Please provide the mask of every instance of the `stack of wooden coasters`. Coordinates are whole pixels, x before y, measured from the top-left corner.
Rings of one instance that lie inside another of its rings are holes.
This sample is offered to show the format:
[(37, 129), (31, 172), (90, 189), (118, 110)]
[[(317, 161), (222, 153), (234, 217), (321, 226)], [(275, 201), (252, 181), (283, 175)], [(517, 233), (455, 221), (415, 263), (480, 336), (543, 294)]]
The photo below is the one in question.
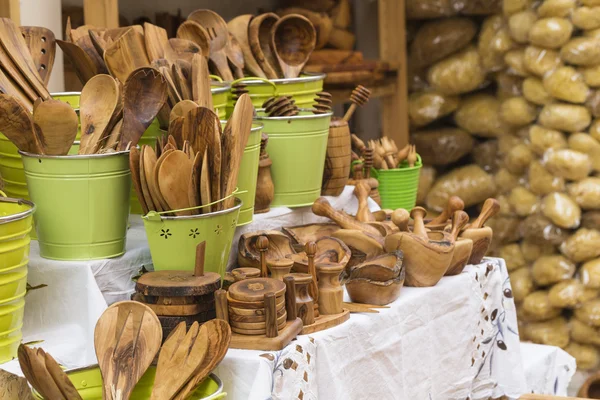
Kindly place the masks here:
[(163, 328), (163, 338), (167, 338), (170, 333), (180, 322), (185, 321), (188, 328), (196, 321), (202, 323), (216, 317), (214, 293), (221, 285), (221, 278), (219, 274), (211, 272), (204, 272), (204, 261), (205, 241), (197, 246), (195, 271), (184, 271), (178, 270), (149, 272), (142, 275), (138, 280), (136, 286), (136, 292), (132, 296), (132, 300), (142, 302), (152, 309), (157, 315)]

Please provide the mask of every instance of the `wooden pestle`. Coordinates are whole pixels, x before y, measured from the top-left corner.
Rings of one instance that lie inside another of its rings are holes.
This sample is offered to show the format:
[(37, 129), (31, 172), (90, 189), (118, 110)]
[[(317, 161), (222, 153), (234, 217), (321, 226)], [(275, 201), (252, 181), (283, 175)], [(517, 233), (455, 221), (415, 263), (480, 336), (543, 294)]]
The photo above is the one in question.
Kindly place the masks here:
[(455, 242), (456, 241), (462, 229), (467, 225), (469, 221), (469, 217), (467, 213), (461, 210), (456, 210), (452, 215), (452, 228), (450, 234)]
[(313, 203), (312, 210), (314, 214), (330, 218), (332, 220), (345, 229), (353, 229), (360, 230), (375, 236), (376, 237), (381, 237), (381, 234), (378, 229), (358, 221), (343, 213), (334, 209), (331, 205), (324, 197), (320, 197)]
[(365, 143), (355, 134), (351, 134), (351, 141), (352, 147), (356, 149), (359, 153), (362, 153), (366, 147)]
[(266, 259), (266, 252), (268, 251), (269, 239), (265, 236), (258, 236), (256, 243), (256, 247), (260, 253), (260, 263), (261, 277), (265, 278), (268, 277), (268, 271)]
[(228, 315), (228, 308), (227, 293), (224, 289), (219, 289), (214, 293), (215, 300), (216, 314), (216, 318), (229, 322)]
[(397, 226), (401, 233), (402, 232), (408, 232), (408, 227), (410, 216), (409, 212), (404, 209), (400, 208), (395, 210), (392, 214), (392, 222)]
[(287, 321), (293, 321), (297, 318), (296, 301), (295, 285), (293, 276), (287, 274), (283, 279), (284, 284), (286, 285), (285, 298), (285, 305), (287, 316)]
[(361, 222), (372, 222), (376, 220), (375, 218), (369, 209), (368, 204), (368, 200), (371, 190), (371, 188), (367, 181), (363, 180), (357, 182), (353, 193), (356, 197), (358, 201), (358, 210), (356, 215), (356, 219)]
[(316, 267), (314, 259), (317, 251), (317, 247), (316, 242), (311, 241), (306, 243), (305, 247), (305, 251), (307, 256), (308, 262), (308, 272), (312, 277), (312, 282), (309, 287), (309, 292), (314, 301), (316, 302), (318, 301), (319, 293), (317, 283), (317, 276)]
[(448, 219), (452, 217), (456, 211), (464, 210), (464, 202), (460, 197), (456, 196), (451, 196), (448, 200), (445, 208), (440, 215), (430, 220), (425, 226), (444, 224), (446, 223)]
[(277, 315), (275, 293), (266, 293), (264, 296), (265, 313), (266, 335), (267, 338), (273, 338), (278, 336)]
[(455, 244), (454, 250), (450, 264), (444, 276), (449, 276), (456, 275), (462, 272), (469, 260), (473, 249), (473, 240), (468, 238), (462, 238), (458, 239), (460, 232), (469, 221), (469, 217), (467, 213), (461, 210), (455, 211), (452, 217), (452, 228), (450, 233), (451, 239)]
[(488, 198), (485, 202), (479, 215), (477, 218), (467, 229), (472, 229), (483, 228), (488, 219), (494, 216), (499, 212), (500, 208), (500, 204), (496, 199), (492, 198)]
[(413, 233), (417, 236), (427, 239), (428, 238), (427, 231), (423, 221), (428, 212), (422, 207), (416, 207), (411, 210), (410, 215), (414, 221), (413, 229)]

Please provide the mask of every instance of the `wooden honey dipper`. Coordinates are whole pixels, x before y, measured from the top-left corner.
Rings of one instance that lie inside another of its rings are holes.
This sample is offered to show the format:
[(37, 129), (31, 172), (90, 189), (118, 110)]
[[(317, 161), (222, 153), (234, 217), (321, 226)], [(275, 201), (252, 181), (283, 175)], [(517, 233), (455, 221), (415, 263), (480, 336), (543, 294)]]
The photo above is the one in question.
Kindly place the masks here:
[(231, 87), (231, 91), (234, 100), (237, 100), (242, 94), (249, 93), (249, 91), (246, 84), (242, 82), (234, 83)]
[(371, 93), (368, 89), (361, 85), (359, 85), (351, 92), (350, 100), (352, 104), (346, 113), (343, 118), (344, 121), (348, 122), (352, 116), (358, 106), (362, 106), (368, 102)]
[(270, 117), (289, 116), (293, 116), (298, 115), (299, 111), (297, 106), (291, 96), (282, 96), (280, 97), (272, 97), (265, 101), (262, 106), (265, 110), (265, 113)]
[(315, 101), (317, 104), (314, 105), (313, 114), (323, 114), (331, 112), (332, 102), (332, 95), (327, 92), (319, 92), (316, 94)]
[(371, 167), (373, 166), (374, 158), (374, 152), (373, 148), (365, 148), (362, 154), (364, 162), (364, 174), (366, 179), (369, 179), (371, 174)]

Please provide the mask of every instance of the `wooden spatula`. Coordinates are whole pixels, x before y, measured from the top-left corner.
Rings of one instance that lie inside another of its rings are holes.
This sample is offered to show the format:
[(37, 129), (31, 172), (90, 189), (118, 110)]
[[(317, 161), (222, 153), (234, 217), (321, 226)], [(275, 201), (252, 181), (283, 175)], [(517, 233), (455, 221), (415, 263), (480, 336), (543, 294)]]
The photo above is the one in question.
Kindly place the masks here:
[[(251, 131), (254, 109), (250, 96), (244, 93), (237, 101), (235, 105), (234, 110), (226, 125), (221, 138), (222, 148), (221, 181), (221, 199), (231, 194), (236, 188), (241, 160), (245, 148)], [(234, 204), (235, 199), (232, 197), (223, 202), (222, 207), (225, 209), (231, 208)]]
[(144, 25), (144, 37), (146, 49), (150, 61), (164, 58), (174, 61), (175, 57), (173, 50), (169, 44), (167, 31), (163, 28), (146, 22)]
[(167, 96), (167, 90), (166, 83), (161, 74), (151, 67), (143, 67), (135, 70), (129, 77), (125, 83), (123, 101), (124, 106), (123, 111), (123, 125), (121, 138), (118, 149), (123, 151), (131, 141), (132, 146), (136, 145), (143, 134), (150, 125), (162, 107), (166, 100)]
[(21, 26), (20, 30), (30, 51), (34, 63), (41, 78), (44, 85), (48, 84), (53, 66), (55, 56), (56, 42), (53, 32), (47, 28), (31, 26)]
[(40, 139), (34, 129), (33, 122), (30, 114), (18, 100), (13, 96), (4, 94), (0, 94), (0, 130), (19, 150), (36, 154), (43, 154), (44, 149)]
[[(169, 206), (170, 210), (186, 209), (190, 207), (188, 191), (193, 161), (189, 159), (188, 155), (184, 151), (176, 150), (166, 155), (159, 167), (158, 172), (158, 185), (161, 193)], [(174, 214), (179, 216), (184, 215), (192, 215), (191, 211), (180, 211)]]
[(36, 107), (33, 117), (34, 126), (37, 132), (41, 132), (41, 136), (45, 154), (54, 155), (66, 155), (69, 151), (76, 137), (79, 121), (76, 113), (70, 105), (59, 100), (48, 100), (43, 102)]
[(120, 400), (129, 399), (134, 387), (150, 365), (160, 347), (162, 339), (162, 330), (159, 320), (151, 309), (141, 303), (130, 301), (124, 301), (112, 305), (103, 313), (96, 325), (94, 333), (94, 341), (96, 353), (103, 379), (104, 397), (108, 400)]
[(141, 34), (134, 29), (130, 29), (113, 43), (106, 48), (104, 54), (104, 59), (109, 73), (124, 83), (132, 72), (141, 67), (146, 67), (150, 65), (150, 61), (146, 52), (143, 34)]
[(149, 210), (148, 206), (145, 200), (141, 184), (140, 171), (140, 150), (136, 147), (132, 147), (130, 151), (129, 158), (129, 165), (132, 177), (133, 185), (144, 214), (148, 214)]
[(86, 52), (75, 44), (57, 39), (56, 42), (64, 53), (69, 59), (75, 70), (75, 72), (82, 84), (86, 84), (90, 79), (99, 73), (96, 66)]
[(159, 190), (158, 185), (154, 171), (157, 163), (157, 159), (156, 154), (153, 148), (149, 146), (145, 146), (145, 150), (143, 156), (144, 172), (149, 189), (153, 202), (157, 207), (157, 211), (168, 211), (169, 207), (166, 201)]
[[(208, 163), (208, 152), (206, 149), (203, 154), (201, 171), (200, 180), (200, 185), (199, 187), (201, 199), (201, 205), (205, 206), (210, 203), (212, 198), (211, 193), (211, 184), (210, 177), (211, 179)], [(211, 211), (210, 207), (203, 207), (201, 210), (203, 214), (210, 213)]]
[(213, 103), (211, 89), (211, 82), (207, 59), (201, 55), (195, 55), (192, 59), (192, 76), (191, 74), (193, 100), (201, 107), (205, 107), (212, 110), (214, 108)]
[(29, 348), (21, 343), (18, 350), (18, 359), (23, 373), (27, 379), (31, 384), (44, 398), (49, 399), (64, 400), (65, 398), (51, 376), (46, 367), (45, 358), (39, 357), (35, 349)]
[(95, 76), (89, 80), (82, 90), (80, 99), (81, 139), (79, 154), (92, 154), (96, 152), (100, 139), (106, 135), (107, 128), (116, 108), (120, 105), (119, 87), (114, 78), (109, 75), (103, 74)]
[(68, 400), (77, 400), (82, 398), (79, 393), (67, 375), (53, 357), (49, 353), (45, 353), (40, 347), (37, 351), (39, 356), (43, 355), (44, 357), (46, 368), (52, 378), (60, 391), (64, 397)]
[(185, 322), (181, 322), (171, 334), (163, 346), (159, 355), (155, 381), (152, 392), (151, 400), (161, 400), (173, 398), (179, 391), (199, 369), (208, 353), (209, 339), (204, 333), (199, 326), (198, 322), (194, 322), (186, 334), (185, 331)]
[(209, 345), (207, 354), (195, 374), (180, 391), (174, 399), (185, 400), (193, 391), (199, 383), (203, 381), (222, 360), (226, 355), (231, 339), (231, 328), (227, 322), (219, 319), (214, 319), (204, 323), (200, 329), (199, 336), (207, 336)]

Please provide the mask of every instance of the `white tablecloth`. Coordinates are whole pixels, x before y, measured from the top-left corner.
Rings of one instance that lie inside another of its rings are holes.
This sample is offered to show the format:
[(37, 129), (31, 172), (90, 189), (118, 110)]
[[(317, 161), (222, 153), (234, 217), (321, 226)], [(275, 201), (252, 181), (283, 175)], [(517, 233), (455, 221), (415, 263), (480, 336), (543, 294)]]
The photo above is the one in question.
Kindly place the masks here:
[[(459, 276), (444, 278), (435, 288), (404, 288), (401, 297), (388, 309), (381, 310), (380, 314), (353, 314), (349, 321), (338, 327), (299, 338), (281, 352), (267, 352), (231, 349), (217, 370), (231, 399), (297, 399), (363, 399), (367, 398), (390, 399), (481, 399), (506, 395), (515, 397), (530, 390), (526, 382), (533, 382), (540, 391), (551, 387), (542, 382), (558, 379), (558, 387), (567, 387), (571, 375), (557, 372), (572, 360), (568, 358), (551, 367), (540, 362), (524, 372), (508, 275), (502, 259), (492, 259), (478, 266), (470, 266)], [(93, 348), (93, 331), (96, 321), (108, 303), (129, 298), (134, 285), (131, 279), (144, 266), (152, 266), (141, 219), (133, 215), (127, 238), (127, 254), (117, 259), (85, 262), (58, 262), (40, 258), (37, 242), (32, 242), (28, 282), (33, 286), (43, 284), (49, 286), (30, 292), (27, 296), (24, 326), (24, 341), (43, 341), (38, 344), (70, 369), (96, 363)], [(237, 236), (246, 231), (309, 223), (320, 219), (305, 209), (277, 209), (257, 217), (252, 224), (238, 229)], [(343, 195), (332, 201), (350, 213), (357, 207), (349, 187)], [(2, 365), (3, 370), (20, 373), (16, 360)], [(542, 346), (531, 353), (539, 358), (555, 349)], [(235, 241), (231, 253), (237, 249)]]

